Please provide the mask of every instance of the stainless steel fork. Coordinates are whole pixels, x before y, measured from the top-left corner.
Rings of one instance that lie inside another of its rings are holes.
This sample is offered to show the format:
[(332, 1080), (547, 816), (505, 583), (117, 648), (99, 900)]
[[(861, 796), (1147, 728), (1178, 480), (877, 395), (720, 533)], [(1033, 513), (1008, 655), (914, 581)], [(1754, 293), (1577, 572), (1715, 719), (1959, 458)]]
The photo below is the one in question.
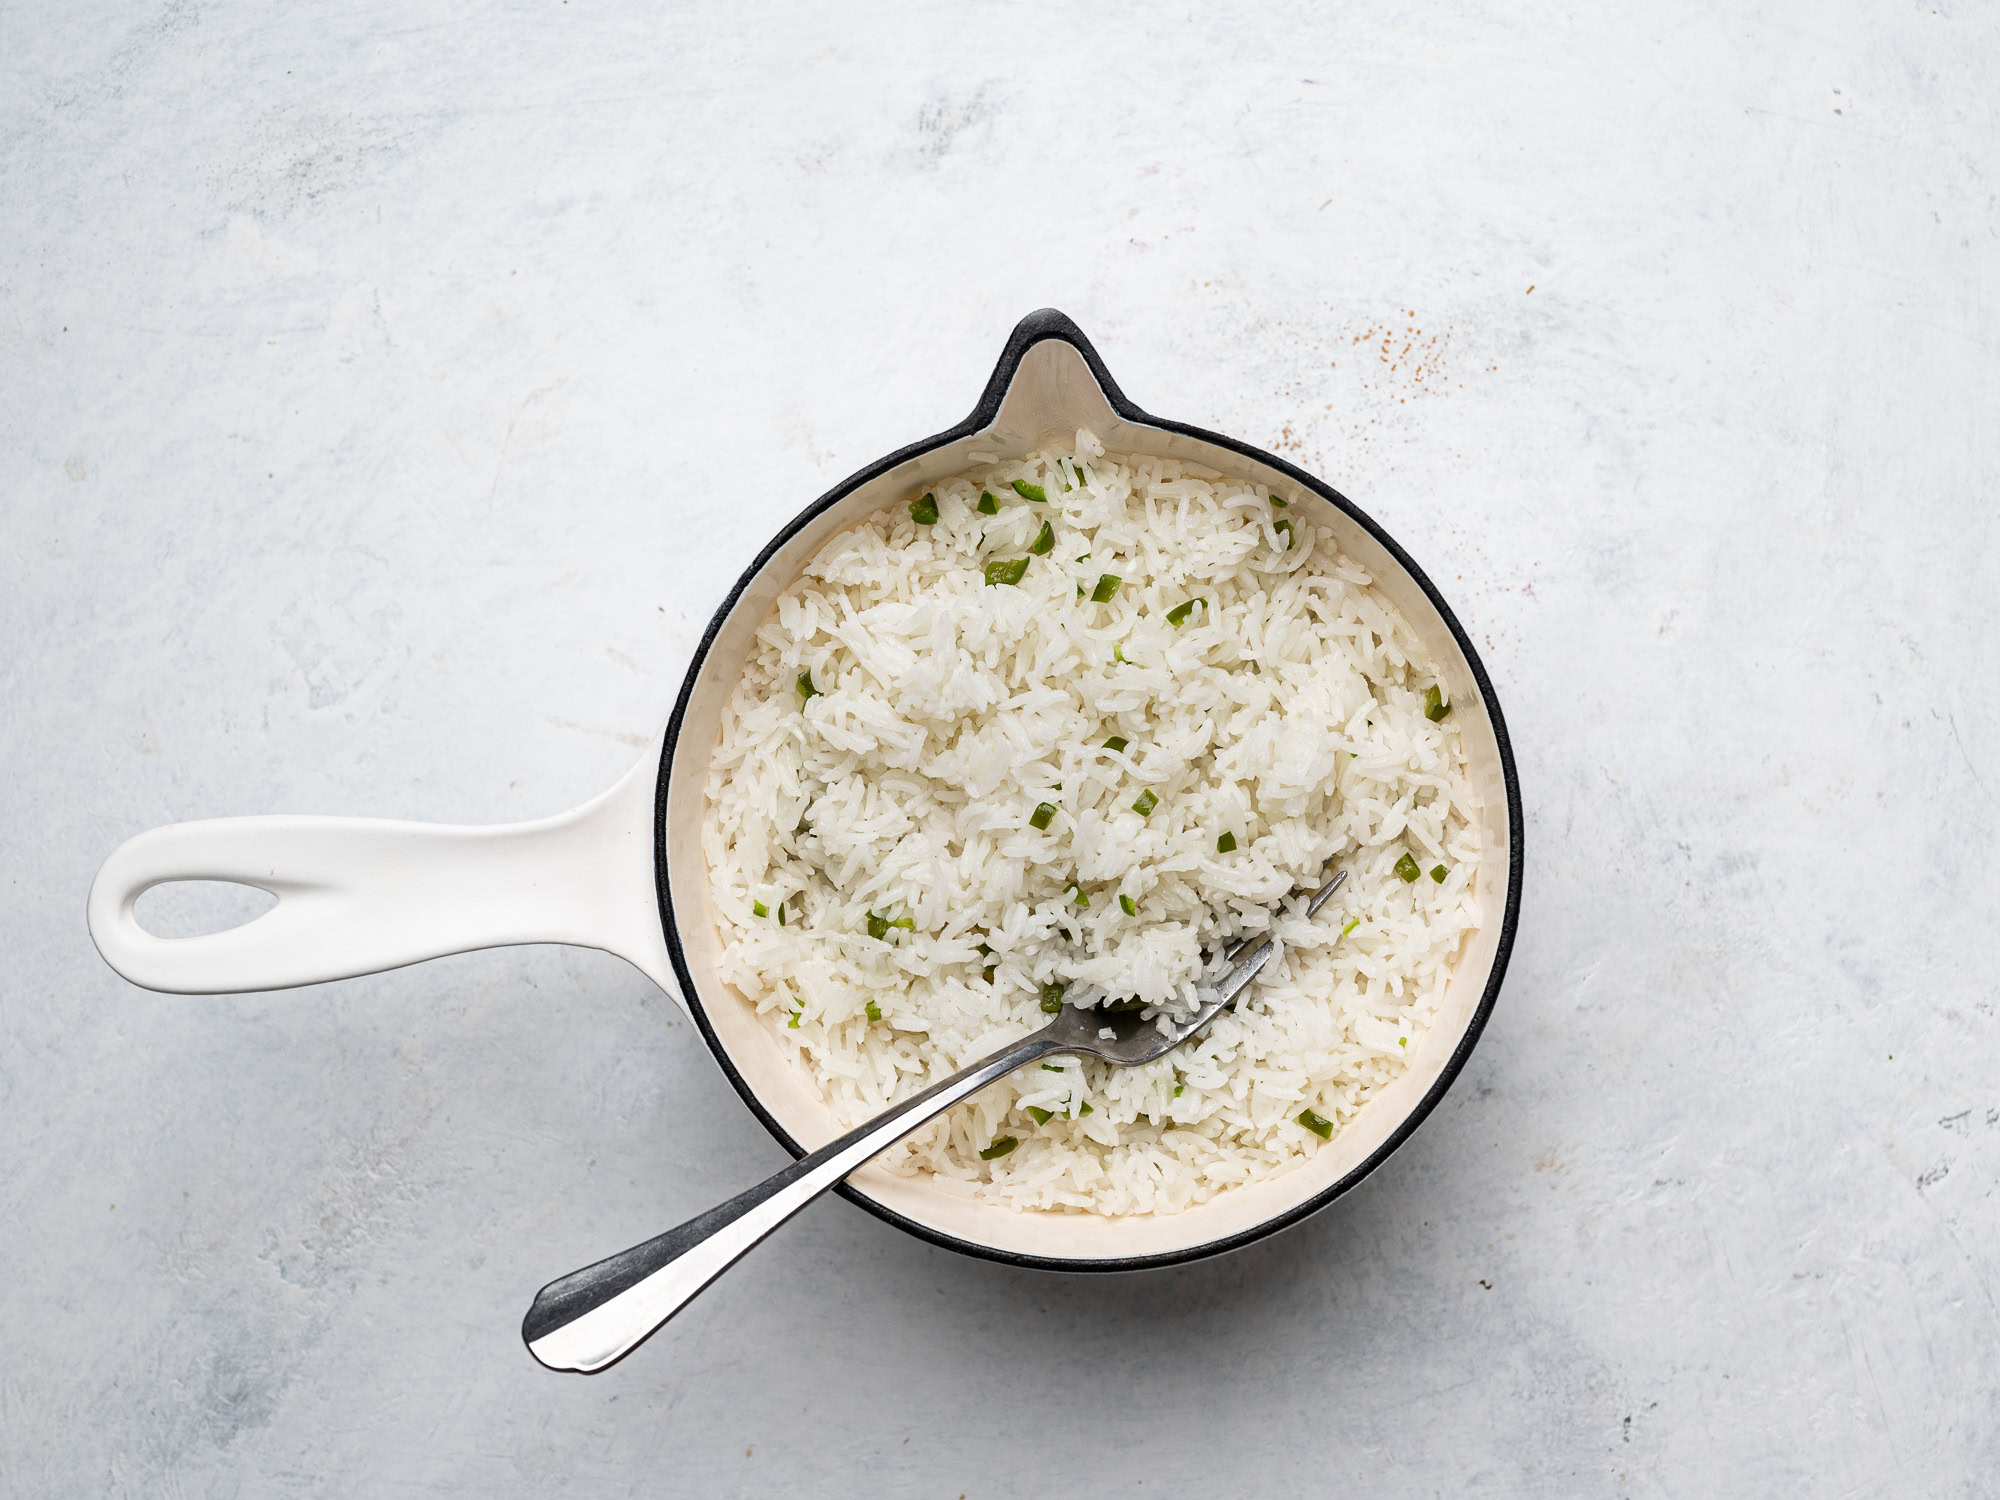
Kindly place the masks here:
[[(1197, 1034), (1239, 997), (1276, 951), (1268, 934), (1233, 945), (1226, 956), (1231, 966), (1203, 995), (1192, 1017), (1162, 1029), (1157, 1018), (1144, 1018), (1138, 1009), (1110, 1010), (1066, 1005), (1046, 1027), (893, 1107), (875, 1119), (778, 1172), (766, 1181), (674, 1229), (549, 1283), (538, 1293), (523, 1322), (523, 1338), (534, 1357), (551, 1369), (589, 1373), (603, 1369), (633, 1350), (735, 1262), (809, 1202), (928, 1120), (998, 1079), (1050, 1055), (1078, 1055), (1127, 1067), (1155, 1060)], [(1311, 895), (1305, 914), (1314, 914), (1346, 879), (1341, 870)]]

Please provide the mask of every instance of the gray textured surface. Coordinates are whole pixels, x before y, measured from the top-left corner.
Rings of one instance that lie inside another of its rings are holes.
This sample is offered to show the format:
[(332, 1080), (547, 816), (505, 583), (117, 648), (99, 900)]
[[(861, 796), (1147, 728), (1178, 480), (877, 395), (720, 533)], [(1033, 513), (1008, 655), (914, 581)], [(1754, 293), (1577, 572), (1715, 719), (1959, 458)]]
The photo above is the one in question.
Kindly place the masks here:
[[(2000, 27), (1983, 7), (1762, 4), (1596, 17), (1555, 6), (1188, 18), (1149, 7), (798, 10), (515, 4), (477, 13), (420, 0), (390, 7), (16, 6), (0, 18), (0, 603), (5, 894), (0, 1489), (15, 1495), (872, 1494), (1989, 1494), (2000, 1474), (1995, 929), (1995, 459)], [(664, 996), (593, 953), (516, 949), (288, 995), (166, 1000), (124, 986), (88, 947), (81, 902), (94, 866), (123, 836), (164, 820), (279, 809), (495, 821), (561, 809), (611, 781), (666, 712), (698, 622), (775, 523), (853, 467), (963, 415), (1015, 317), (1050, 302), (1076, 315), (1142, 405), (1278, 447), (1346, 489), (1436, 574), (1485, 650), (1521, 752), (1532, 860), (1520, 948), (1492, 1029), (1448, 1103), (1367, 1186), (1302, 1228), (1222, 1262), (1108, 1284), (1019, 1273), (933, 1251), (832, 1200), (812, 1209), (631, 1362), (596, 1381), (545, 1375), (519, 1349), (515, 1324), (540, 1281), (723, 1197), (781, 1161)]]

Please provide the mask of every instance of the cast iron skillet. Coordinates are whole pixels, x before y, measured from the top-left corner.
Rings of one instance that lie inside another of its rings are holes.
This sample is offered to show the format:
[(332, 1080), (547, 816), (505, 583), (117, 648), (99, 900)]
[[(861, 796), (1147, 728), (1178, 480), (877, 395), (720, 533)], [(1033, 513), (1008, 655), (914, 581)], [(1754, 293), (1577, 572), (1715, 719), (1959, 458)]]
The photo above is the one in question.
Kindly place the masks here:
[[(960, 425), (894, 453), (845, 480), (784, 526), (730, 589), (699, 642), (662, 738), (618, 785), (582, 808), (534, 823), (475, 828), (364, 819), (277, 816), (224, 819), (152, 829), (116, 849), (95, 878), (89, 901), (90, 930), (107, 962), (136, 984), (182, 994), (263, 990), (349, 977), (449, 953), (526, 942), (569, 942), (620, 954), (677, 996), (747, 1106), (796, 1157), (842, 1132), (773, 1033), (717, 975), (720, 944), (700, 842), (703, 789), (723, 707), (771, 604), (831, 535), (974, 464), (973, 453), (1010, 459), (1088, 426), (1110, 451), (1184, 458), (1271, 488), (1301, 517), (1332, 529), (1341, 550), (1364, 566), (1433, 652), (1459, 724), (1487, 851), (1477, 887), (1484, 921), (1458, 959), (1436, 1021), (1404, 1073), (1302, 1167), (1171, 1216), (1016, 1213), (925, 1177), (900, 1177), (871, 1163), (838, 1190), (871, 1213), (934, 1244), (1012, 1264), (1064, 1270), (1124, 1270), (1185, 1262), (1236, 1248), (1300, 1220), (1362, 1181), (1435, 1107), (1465, 1064), (1497, 997), (1516, 931), (1523, 855), (1520, 791), (1500, 707), (1472, 643), (1431, 581), (1379, 526), (1331, 487), (1257, 447), (1144, 413), (1124, 396), (1081, 331), (1062, 313), (1043, 309), (1016, 326), (973, 412)], [(242, 927), (200, 937), (163, 940), (137, 925), (133, 903), (154, 884), (223, 879), (272, 891), (278, 905)]]

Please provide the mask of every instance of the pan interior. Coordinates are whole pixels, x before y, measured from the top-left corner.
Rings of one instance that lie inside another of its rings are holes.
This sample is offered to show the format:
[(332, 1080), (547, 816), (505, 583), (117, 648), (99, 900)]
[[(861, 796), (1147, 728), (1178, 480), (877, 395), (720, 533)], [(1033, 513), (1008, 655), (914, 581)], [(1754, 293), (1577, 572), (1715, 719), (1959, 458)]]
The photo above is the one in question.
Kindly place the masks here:
[(690, 690), (667, 772), (664, 872), (692, 993), (728, 1063), (771, 1118), (798, 1146), (813, 1150), (842, 1132), (839, 1124), (745, 998), (717, 978), (721, 945), (702, 849), (703, 794), (709, 760), (719, 739), (721, 711), (741, 674), (759, 625), (806, 564), (835, 533), (973, 465), (973, 452), (1014, 458), (1089, 426), (1110, 451), (1186, 459), (1272, 488), (1335, 535), (1342, 550), (1364, 566), (1432, 652), (1458, 719), (1486, 851), (1478, 891), (1482, 922), (1459, 956), (1432, 1029), (1402, 1076), (1376, 1096), (1336, 1138), (1303, 1163), (1251, 1188), (1230, 1191), (1177, 1214), (1113, 1218), (1081, 1213), (1020, 1212), (970, 1197), (964, 1185), (926, 1176), (904, 1177), (871, 1163), (848, 1180), (861, 1196), (933, 1232), (990, 1251), (1080, 1264), (1176, 1254), (1247, 1233), (1319, 1196), (1374, 1158), (1427, 1096), (1469, 1032), (1496, 961), (1512, 869), (1504, 756), (1470, 663), (1448, 623), (1417, 580), (1364, 525), (1285, 471), (1201, 438), (1119, 416), (1076, 347), (1050, 338), (1027, 350), (990, 425), (907, 457), (804, 519), (747, 579), (719, 622)]

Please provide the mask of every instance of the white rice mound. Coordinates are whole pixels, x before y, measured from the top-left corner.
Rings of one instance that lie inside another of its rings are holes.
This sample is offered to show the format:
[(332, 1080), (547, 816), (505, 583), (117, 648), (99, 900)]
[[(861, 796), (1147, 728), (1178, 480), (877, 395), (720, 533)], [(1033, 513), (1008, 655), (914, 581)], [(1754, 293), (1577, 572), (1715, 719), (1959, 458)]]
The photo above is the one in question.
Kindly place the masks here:
[[(901, 503), (834, 537), (778, 601), (725, 712), (707, 788), (704, 845), (724, 942), (722, 977), (756, 1006), (839, 1119), (853, 1125), (1044, 1024), (1043, 986), (1062, 983), (1071, 1002), (1137, 997), (1170, 1011), (1192, 1004), (1206, 954), (1275, 922), (1282, 948), (1236, 1010), (1160, 1061), (1130, 1070), (1071, 1059), (1030, 1067), (986, 1089), (883, 1156), (885, 1164), (1021, 1210), (1167, 1214), (1285, 1170), (1324, 1144), (1299, 1118), (1308, 1109), (1337, 1129), (1406, 1068), (1424, 1038), (1462, 941), (1476, 926), (1480, 841), (1453, 717), (1426, 718), (1435, 667), (1408, 626), (1325, 532), (1260, 490), (1187, 462), (1107, 455), (1091, 432), (1074, 441), (936, 485), (936, 523), (919, 525)], [(1329, 859), (1351, 877), (1314, 920), (1299, 913)], [(1030, 557), (1018, 585), (985, 582), (987, 563)], [(1088, 599), (1105, 573), (1123, 580), (1109, 604)], [(1406, 853), (1424, 873), (1408, 882), (1395, 869)], [(1045, 504), (1015, 492), (1016, 479), (1046, 492)], [(1029, 554), (1045, 522), (1054, 547)], [(1019, 1145), (983, 1161), (1004, 1136)]]

